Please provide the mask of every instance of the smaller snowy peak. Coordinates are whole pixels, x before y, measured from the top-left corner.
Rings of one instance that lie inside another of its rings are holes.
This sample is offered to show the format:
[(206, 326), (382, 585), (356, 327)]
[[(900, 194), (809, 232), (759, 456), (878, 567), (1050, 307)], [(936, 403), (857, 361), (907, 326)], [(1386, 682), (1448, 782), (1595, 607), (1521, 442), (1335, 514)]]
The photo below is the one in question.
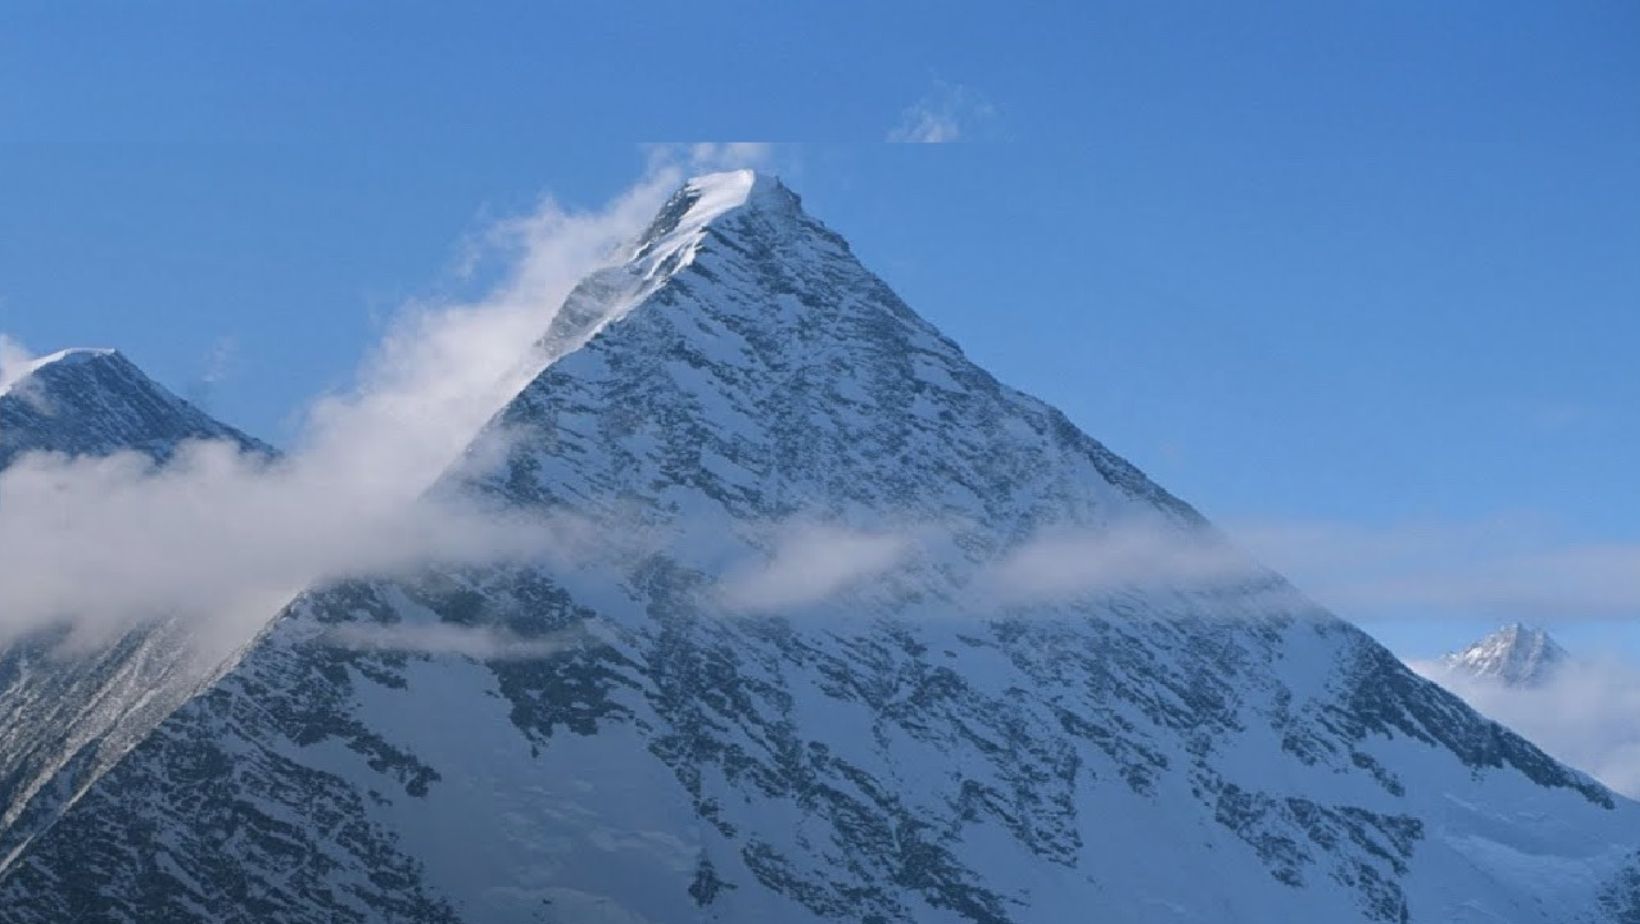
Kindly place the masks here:
[(123, 361), (116, 350), (104, 348), (70, 348), (24, 362), (13, 369), (7, 369), (0, 373), (0, 395), (5, 395), (17, 385), (25, 382), (35, 375), (46, 369), (71, 367), (101, 361)]
[(61, 351), (18, 364), (7, 371), (8, 382), (0, 383), (0, 468), (25, 452), (43, 451), (79, 455), (102, 455), (133, 449), (161, 461), (170, 457), (179, 444), (190, 439), (226, 439), (248, 451), (271, 453), (273, 449), (214, 419), (160, 385), (117, 350), (76, 348)]
[(1445, 655), (1440, 662), (1446, 669), (1472, 677), (1512, 686), (1534, 686), (1544, 683), (1570, 656), (1545, 630), (1516, 623), (1490, 634), (1464, 649)]
[(36, 358), (20, 365), (8, 374), (9, 381), (0, 390), (0, 397), (47, 402), (55, 393), (86, 388), (120, 391), (131, 389), (160, 392), (165, 390), (150, 379), (133, 363), (117, 350), (106, 348), (70, 348)]

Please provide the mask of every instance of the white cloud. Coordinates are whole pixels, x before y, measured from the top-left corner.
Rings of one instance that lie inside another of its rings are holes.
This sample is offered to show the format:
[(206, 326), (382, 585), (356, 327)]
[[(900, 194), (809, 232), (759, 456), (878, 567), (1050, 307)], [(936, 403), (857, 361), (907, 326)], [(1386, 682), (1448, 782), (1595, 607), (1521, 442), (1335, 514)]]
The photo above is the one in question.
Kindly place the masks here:
[(1053, 530), (1029, 539), (986, 573), (987, 580), (1004, 599), (1019, 601), (1051, 600), (1123, 589), (1161, 586), (1200, 587), (1248, 579), (1262, 573), (1255, 563), (1213, 532), (1192, 530), (1149, 519), (1139, 519), (1094, 530)]
[(34, 355), (15, 339), (0, 332), (0, 391), (7, 389), (21, 376), (26, 374), (33, 359)]
[(645, 146), (652, 170), (664, 169), (670, 165), (682, 165), (691, 175), (746, 168), (768, 169), (774, 160), (775, 146), (766, 142), (692, 142), (688, 143), (652, 143)]
[(567, 631), (528, 637), (494, 627), (466, 626), (440, 622), (419, 624), (350, 623), (334, 627), (323, 636), (323, 642), (337, 647), (374, 652), (435, 655), (452, 654), (486, 661), (539, 659), (584, 646), (587, 640), (583, 633)]
[(698, 143), (691, 146), (689, 154), (689, 162), (693, 170), (719, 171), (748, 167), (766, 167), (773, 157), (773, 146), (762, 142), (728, 142), (724, 143)]
[(1494, 521), (1452, 524), (1403, 524), (1375, 527), (1320, 523), (1246, 524), (1230, 530), (1256, 554), (1323, 603), (1352, 618), (1384, 618), (1412, 614), (1427, 618), (1452, 617), (1546, 621), (1598, 617), (1632, 618), (1640, 615), (1640, 543), (1585, 543), (1562, 538), (1541, 524), (1500, 519)]
[(1567, 664), (1539, 687), (1513, 687), (1457, 674), (1432, 661), (1408, 662), (1416, 671), (1450, 689), (1481, 712), (1520, 733), (1559, 760), (1583, 770), (1619, 792), (1640, 799), (1640, 671), (1629, 665), (1611, 661), (1586, 660)]
[(1211, 585), (1261, 579), (1273, 571), (1286, 577), (1305, 595), (1349, 619), (1439, 618), (1537, 621), (1640, 617), (1640, 544), (1571, 542), (1538, 522), (1505, 519), (1459, 524), (1404, 524), (1376, 527), (1323, 522), (1249, 523), (1232, 525), (1223, 532), (1181, 529), (1148, 517), (1089, 530), (1056, 530), (1032, 537), (983, 573), (984, 580), (1006, 600), (1051, 600), (1130, 587)]
[(202, 639), (212, 647), (235, 645), (304, 586), (325, 577), (397, 573), (429, 561), (561, 560), (577, 548), (575, 523), (493, 514), (464, 504), (407, 498), (400, 502), (309, 466), (304, 459), (268, 462), (244, 455), (225, 443), (197, 443), (163, 469), (134, 454), (76, 459), (45, 455), (25, 456), (0, 478), (0, 608), (9, 631), (24, 631), (60, 619), (70, 619), (83, 634), (119, 627), (133, 620), (173, 615), (199, 621)]
[(903, 111), (899, 121), (888, 134), (887, 140), (896, 143), (949, 143), (973, 139), (978, 129), (991, 121), (996, 116), (996, 109), (990, 102), (966, 87), (939, 82), (929, 94)]
[(803, 606), (828, 599), (861, 582), (882, 574), (902, 562), (914, 547), (914, 538), (907, 533), (886, 531), (860, 531), (827, 525), (786, 526), (777, 532), (772, 551), (766, 561), (750, 564), (730, 573), (717, 588), (718, 602), (733, 610), (776, 610)]
[[(502, 223), (485, 241), (507, 267), (486, 295), (466, 302), (407, 305), (361, 365), (356, 388), (315, 401), (291, 453), (276, 462), (240, 456), (226, 445), (194, 445), (160, 471), (135, 454), (89, 460), (40, 455), (23, 458), (0, 476), (0, 639), (67, 619), (83, 634), (117, 628), (135, 619), (173, 616), (197, 621), (214, 646), (241, 642), (299, 589), (324, 576), (397, 572), (433, 560), (469, 561), (565, 554), (573, 525), (500, 516), (449, 501), (417, 501), (504, 402), (553, 358), (534, 346), (573, 285), (637, 235), (684, 174), (676, 162), (657, 161), (640, 182), (597, 211), (569, 212), (548, 201), (524, 218)], [(0, 339), (0, 364), (9, 372), (29, 358), (13, 341)]]

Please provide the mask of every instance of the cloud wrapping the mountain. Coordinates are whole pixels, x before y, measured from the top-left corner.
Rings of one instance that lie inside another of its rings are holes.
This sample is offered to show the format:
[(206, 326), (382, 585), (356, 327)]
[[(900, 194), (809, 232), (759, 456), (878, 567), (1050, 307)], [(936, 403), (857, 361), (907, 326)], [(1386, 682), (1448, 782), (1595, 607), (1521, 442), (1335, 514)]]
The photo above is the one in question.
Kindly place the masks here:
[(589, 642), (583, 633), (563, 632), (527, 637), (495, 627), (485, 626), (465, 626), (441, 622), (420, 624), (351, 623), (337, 626), (325, 634), (325, 641), (334, 646), (353, 650), (401, 654), (454, 654), (485, 661), (528, 660), (542, 658), (584, 646)]
[(1542, 523), (1502, 519), (1490, 521), (1440, 524), (1418, 523), (1374, 527), (1322, 522), (1254, 523), (1233, 524), (1228, 531), (1264, 562), (1283, 573), (1325, 605), (1351, 618), (1457, 618), (1545, 622), (1584, 618), (1633, 618), (1640, 615), (1640, 543), (1568, 541)]
[[(197, 620), (218, 646), (239, 643), (305, 585), (329, 576), (400, 572), (434, 560), (463, 562), (571, 554), (576, 525), (508, 516), (445, 499), (417, 501), (495, 413), (550, 360), (534, 346), (568, 293), (588, 272), (617, 258), (619, 246), (635, 238), (684, 176), (679, 158), (656, 157), (642, 180), (600, 209), (575, 213), (546, 200), (533, 214), (497, 225), (479, 242), (483, 255), (504, 267), (485, 295), (467, 302), (406, 305), (361, 365), (355, 388), (314, 401), (299, 439), (284, 458), (272, 461), (238, 454), (226, 444), (189, 446), (162, 470), (133, 454), (97, 459), (28, 455), (0, 475), (0, 639), (66, 620), (92, 637), (137, 619), (173, 616)], [(698, 148), (686, 151), (681, 163), (764, 155), (758, 149)], [(0, 340), (0, 376), (25, 367), (29, 356), (13, 340)]]
[[(161, 472), (135, 456), (99, 460), (30, 457), (0, 475), (0, 638), (67, 618), (92, 629), (150, 616), (185, 614), (239, 638), (305, 585), (329, 575), (397, 572), (434, 559), (466, 562), (573, 553), (573, 524), (536, 522), (442, 501), (415, 502), (495, 412), (551, 359), (532, 347), (573, 285), (641, 230), (686, 171), (768, 162), (769, 145), (739, 144), (652, 145), (646, 177), (602, 209), (572, 213), (549, 201), (527, 216), (499, 223), (476, 241), (469, 270), (483, 257), (504, 267), (485, 295), (472, 301), (407, 305), (361, 365), (356, 387), (315, 401), (291, 453), (277, 462), (234, 455), (227, 447), (195, 447)], [(1319, 523), (1237, 525), (1228, 533), (1321, 602), (1354, 619), (1396, 613), (1548, 617), (1640, 614), (1640, 546), (1556, 544), (1496, 525), (1370, 529)], [(979, 569), (980, 584), (1004, 603), (1046, 601), (1135, 585), (1211, 583), (1264, 575), (1249, 555), (1206, 534), (1138, 522), (1087, 533), (1046, 531)], [(733, 610), (783, 609), (815, 603), (889, 571), (932, 544), (935, 530), (867, 531), (795, 526), (782, 531), (767, 561), (732, 572), (718, 589), (719, 602)], [(0, 384), (26, 370), (30, 354), (0, 334)]]
[[(1294, 587), (1270, 585), (1269, 592), (1291, 598), (1272, 603), (1302, 608), (1314, 601), (1349, 619), (1523, 619), (1630, 618), (1640, 615), (1640, 545), (1559, 542), (1552, 531), (1529, 523), (1504, 522), (1371, 527), (1315, 521), (1236, 523), (1223, 532), (1184, 527), (1158, 518), (1139, 518), (1090, 528), (1046, 528), (975, 568), (976, 589), (997, 605), (1046, 603), (1125, 590), (1164, 587), (1205, 590), (1248, 582), (1267, 583), (1276, 572), (1292, 580)], [(960, 527), (923, 526), (917, 528), (863, 533), (789, 531), (765, 567), (732, 576), (722, 591), (726, 603), (749, 610), (807, 605), (875, 576), (961, 532)]]
[(717, 602), (735, 611), (780, 610), (821, 602), (863, 581), (884, 574), (902, 562), (913, 549), (913, 537), (903, 532), (854, 530), (834, 525), (790, 525), (780, 528), (767, 560), (735, 569), (717, 587)]
[(28, 366), (33, 356), (21, 343), (6, 334), (0, 333), (0, 390), (8, 389), (18, 377), (26, 374)]
[(1252, 560), (1211, 531), (1188, 529), (1156, 520), (1140, 519), (1095, 530), (1048, 530), (1019, 546), (988, 571), (985, 579), (1006, 599), (1019, 602), (1046, 601), (1131, 588), (1165, 586), (1202, 588), (1258, 578), (1263, 572)]

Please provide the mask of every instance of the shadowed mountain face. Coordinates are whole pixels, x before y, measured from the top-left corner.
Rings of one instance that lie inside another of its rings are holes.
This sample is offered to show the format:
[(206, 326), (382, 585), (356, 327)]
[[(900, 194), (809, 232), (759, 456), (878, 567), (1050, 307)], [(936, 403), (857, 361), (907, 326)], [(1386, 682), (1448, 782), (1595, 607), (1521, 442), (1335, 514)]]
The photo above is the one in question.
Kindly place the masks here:
[(1440, 663), (1445, 669), (1470, 678), (1493, 681), (1516, 687), (1542, 686), (1568, 661), (1568, 653), (1543, 630), (1514, 623), (1483, 638), (1464, 649), (1443, 656)]
[(565, 352), (509, 404), (440, 489), (577, 525), (574, 553), (529, 567), (433, 569), (406, 581), (347, 580), (304, 593), (228, 671), (170, 716), (0, 873), (0, 918), (10, 921), (975, 921), (1626, 921), (1640, 913), (1640, 812), (1408, 671), (1383, 648), (1257, 568), (1233, 576), (1034, 587), (1005, 566), (1045, 537), (1111, 537), (1135, 524), (1194, 548), (1221, 542), (1198, 514), (1040, 402), (996, 382), (904, 304), (777, 181), (743, 172), (692, 180), (666, 207), (623, 264), (590, 277), (546, 333)]
[[(49, 824), (71, 799), (188, 696), (215, 665), (198, 661), (181, 626), (143, 623), (102, 638), (70, 640), (67, 625), (7, 639), (0, 649), (0, 863), (37, 831)], [(271, 455), (271, 448), (214, 419), (162, 388), (116, 351), (77, 349), (42, 357), (0, 391), (0, 471), (30, 452), (50, 452), (73, 456), (103, 456), (128, 450), (164, 463), (188, 440), (226, 440), (245, 450)]]

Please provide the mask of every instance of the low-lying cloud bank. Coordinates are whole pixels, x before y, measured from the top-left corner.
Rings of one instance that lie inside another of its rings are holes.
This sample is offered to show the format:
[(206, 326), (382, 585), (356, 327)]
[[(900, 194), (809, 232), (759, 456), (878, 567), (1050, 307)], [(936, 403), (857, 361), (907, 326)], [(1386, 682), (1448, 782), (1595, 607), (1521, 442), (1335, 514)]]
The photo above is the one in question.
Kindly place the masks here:
[[(1640, 617), (1640, 545), (1557, 543), (1551, 531), (1498, 523), (1370, 528), (1324, 523), (1240, 524), (1225, 531), (1185, 528), (1161, 518), (1139, 516), (1090, 529), (1047, 528), (980, 566), (959, 565), (973, 580), (972, 590), (996, 605), (1047, 604), (1113, 592), (1160, 588), (1214, 590), (1238, 586), (1280, 596), (1271, 605), (1304, 607), (1312, 600), (1349, 619), (1446, 619), (1548, 622), (1593, 618)], [(858, 529), (808, 524), (775, 529), (768, 554), (732, 569), (720, 587), (719, 601), (733, 610), (779, 610), (815, 604), (908, 563), (935, 556), (959, 530), (926, 524)], [(1278, 573), (1292, 581), (1292, 588), (1271, 579)]]
[(1518, 619), (1541, 623), (1580, 619), (1640, 617), (1640, 543), (1597, 543), (1565, 539), (1542, 523), (1502, 519), (1483, 522), (1366, 527), (1334, 523), (1234, 523), (1228, 531), (1260, 560), (1283, 573), (1319, 601), (1349, 618), (1485, 619), (1499, 622)]
[(774, 611), (796, 609), (820, 603), (908, 567), (939, 567), (967, 582), (970, 603), (979, 608), (1058, 603), (1122, 591), (1152, 589), (1213, 590), (1250, 581), (1268, 582), (1270, 573), (1214, 531), (1184, 527), (1158, 517), (1135, 517), (1095, 529), (1053, 528), (1030, 537), (986, 561), (967, 561), (955, 540), (960, 530), (929, 524), (856, 528), (799, 519), (771, 528), (761, 543), (768, 548), (731, 567), (717, 586), (714, 602), (731, 611)]
[(1239, 549), (1210, 530), (1184, 529), (1161, 520), (1134, 519), (1099, 530), (1048, 531), (1022, 544), (983, 576), (993, 591), (1012, 603), (1045, 601), (1132, 588), (1176, 587), (1209, 588), (1247, 581), (1268, 574)]
[[(227, 445), (194, 444), (161, 470), (134, 454), (95, 459), (33, 454), (0, 473), (0, 642), (49, 625), (69, 623), (81, 640), (119, 630), (138, 619), (177, 617), (195, 621), (216, 646), (241, 642), (303, 587), (329, 576), (396, 573), (434, 561), (470, 562), (564, 554), (573, 526), (494, 513), (449, 499), (420, 499), (494, 413), (551, 359), (535, 346), (573, 286), (593, 270), (622, 257), (620, 246), (634, 240), (686, 173), (767, 156), (757, 145), (654, 148), (645, 177), (600, 209), (571, 212), (548, 200), (529, 216), (501, 223), (482, 238), (480, 251), (503, 268), (486, 294), (465, 302), (406, 305), (361, 364), (355, 388), (314, 401), (296, 444), (279, 460), (240, 455)], [(32, 357), (14, 341), (0, 335), (0, 378), (22, 375)]]
[(1414, 670), (1448, 688), (1481, 712), (1520, 733), (1558, 759), (1588, 773), (1618, 792), (1640, 799), (1640, 669), (1615, 660), (1584, 660), (1567, 663), (1541, 686), (1513, 687), (1456, 673), (1433, 661), (1408, 662)]
[(404, 624), (351, 623), (338, 626), (326, 633), (323, 639), (327, 644), (352, 650), (396, 654), (458, 655), (485, 661), (529, 660), (549, 657), (570, 650), (586, 647), (592, 642), (585, 633), (565, 631), (542, 636), (523, 636), (500, 628), (487, 626), (465, 626), (448, 623)]

